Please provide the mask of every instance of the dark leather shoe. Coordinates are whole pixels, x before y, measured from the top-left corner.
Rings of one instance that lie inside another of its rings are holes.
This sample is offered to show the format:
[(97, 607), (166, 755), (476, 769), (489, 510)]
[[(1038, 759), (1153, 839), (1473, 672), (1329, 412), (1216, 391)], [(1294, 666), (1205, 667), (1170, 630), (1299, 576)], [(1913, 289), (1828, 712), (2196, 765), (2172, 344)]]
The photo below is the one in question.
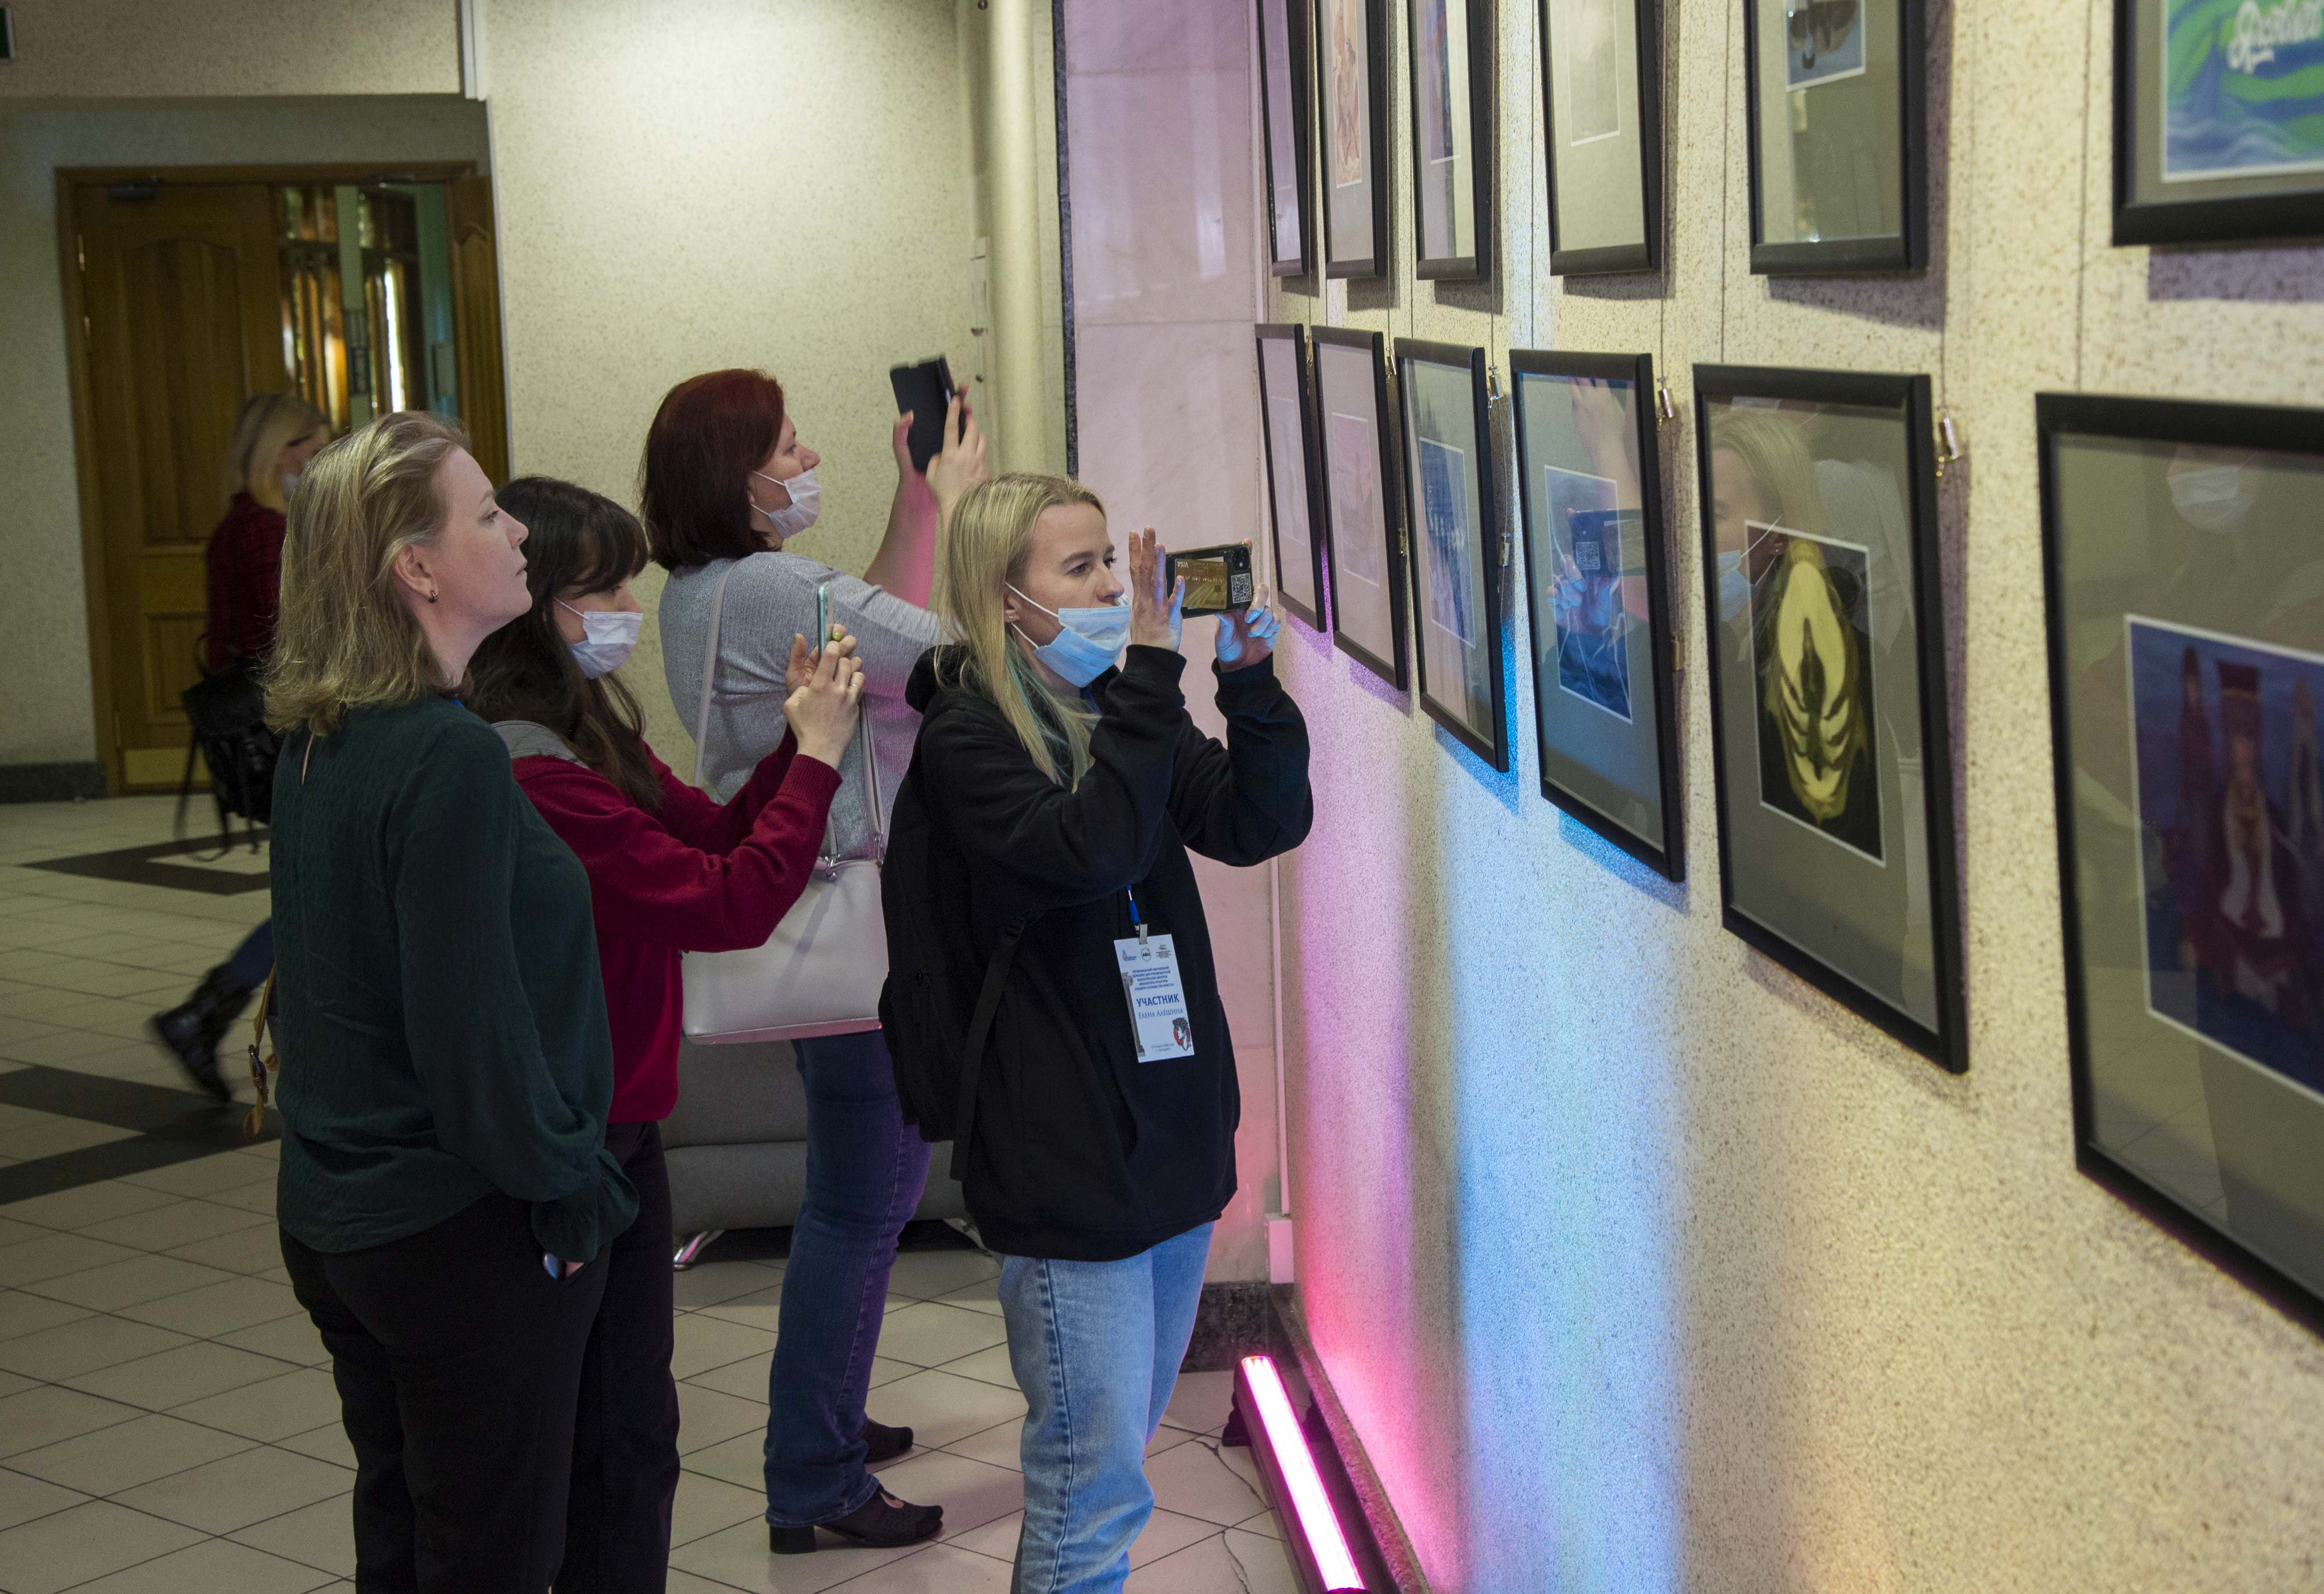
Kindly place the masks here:
[[(942, 1528), (942, 1506), (908, 1504), (881, 1488), (862, 1506), (845, 1516), (818, 1525), (856, 1547), (893, 1548), (915, 1543), (936, 1535)], [(770, 1552), (779, 1554), (809, 1553), (817, 1548), (816, 1527), (789, 1527), (769, 1525)]]
[(148, 1021), (157, 1037), (173, 1053), (198, 1087), (222, 1102), (232, 1100), (232, 1090), (223, 1075), (216, 1051), (233, 1022), (246, 1009), (253, 993), (226, 976), (222, 967), (210, 970), (186, 1001)]
[(867, 1465), (878, 1465), (904, 1454), (914, 1446), (914, 1431), (908, 1426), (890, 1426), (875, 1422), (867, 1416), (860, 1432), (867, 1451), (865, 1460)]

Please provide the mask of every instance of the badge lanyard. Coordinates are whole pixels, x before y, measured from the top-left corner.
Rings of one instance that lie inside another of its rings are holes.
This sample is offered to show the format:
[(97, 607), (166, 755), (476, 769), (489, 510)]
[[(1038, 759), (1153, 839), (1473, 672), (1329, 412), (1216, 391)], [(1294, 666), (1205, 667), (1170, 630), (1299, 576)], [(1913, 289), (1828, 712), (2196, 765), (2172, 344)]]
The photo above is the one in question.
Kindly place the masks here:
[(1136, 901), (1134, 889), (1124, 889), (1136, 934), (1136, 938), (1113, 941), (1138, 1061), (1146, 1064), (1194, 1056), (1192, 1012), (1176, 956), (1174, 937), (1167, 934), (1154, 935)]

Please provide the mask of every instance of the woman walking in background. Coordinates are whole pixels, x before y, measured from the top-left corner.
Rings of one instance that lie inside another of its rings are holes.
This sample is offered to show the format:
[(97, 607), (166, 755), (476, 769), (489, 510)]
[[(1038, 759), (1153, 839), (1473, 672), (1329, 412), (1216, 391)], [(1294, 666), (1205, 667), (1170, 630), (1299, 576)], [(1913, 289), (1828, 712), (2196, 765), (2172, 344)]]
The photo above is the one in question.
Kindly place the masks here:
[(642, 739), (637, 702), (614, 673), (635, 644), (642, 615), (628, 585), (648, 562), (647, 540), (637, 520), (614, 502), (568, 483), (533, 476), (507, 484), (498, 502), (525, 523), (530, 612), (484, 641), (473, 663), (469, 705), (503, 735), (521, 788), (587, 870), (614, 1055), (614, 1086), (605, 1143), (639, 1193), (639, 1218), (604, 1258), (604, 1293), (584, 1359), (559, 1594), (649, 1594), (665, 1588), (672, 1503), (679, 1475), (679, 1410), (672, 1371), (674, 1309), (669, 1191), (659, 1127), (676, 1103), (682, 1010), (680, 954), (761, 946), (799, 898), (815, 865), (844, 753), (857, 724), (862, 682), (848, 640), (827, 643), (811, 660), (804, 636), (792, 638), (784, 716), (790, 731), (723, 807), (671, 773)]
[(530, 608), (521, 521), (503, 511), (456, 429), (430, 415), (397, 411), (318, 454), (295, 498), (284, 549), (280, 638), (268, 678), (268, 720), (286, 736), (273, 791), (272, 901), (281, 934), (274, 986), (283, 1125), (277, 1210), (290, 1283), (328, 1347), (356, 1470), (353, 1510), (359, 1588), (449, 1594), (540, 1594), (561, 1561), (580, 1371), (608, 1269), (590, 1265), (632, 1221), (637, 1194), (604, 1143), (614, 1069), (586, 871), (518, 789), (503, 739), (455, 699), (479, 643)]
[[(230, 443), (226, 473), (232, 497), (228, 511), (210, 537), (207, 551), (207, 613), (203, 667), (210, 674), (235, 667), (261, 668), (272, 652), (276, 622), (281, 550), (289, 498), (309, 460), (331, 439), (327, 419), (293, 393), (279, 392), (254, 396), (241, 408)], [(265, 977), (273, 957), (271, 921), (257, 926), (225, 963), (209, 971), (185, 1001), (151, 1019), (152, 1029), (201, 1088), (222, 1101), (232, 1096), (217, 1060), (217, 1044)]]
[[(780, 384), (761, 372), (732, 369), (695, 377), (670, 391), (653, 420), (643, 455), (642, 509), (656, 560), (670, 572), (659, 609), (667, 677), (678, 714), (697, 731), (710, 792), (727, 797), (783, 738), (793, 636), (815, 631), (817, 588), (828, 588), (831, 617), (855, 638), (864, 686), (863, 713), (883, 772), (881, 808), (909, 757), (919, 718), (903, 696), (913, 662), (937, 639), (937, 622), (927, 609), (943, 503), (983, 473), (983, 442), (964, 399), (951, 406), (945, 447), (924, 477), (911, 467), (903, 416), (893, 430), (899, 478), (883, 540), (862, 580), (788, 547), (819, 518), (818, 456), (802, 442)], [(795, 1042), (808, 1110), (807, 1183), (787, 1265), (770, 1393), (764, 1472), (771, 1548), (785, 1553), (814, 1550), (819, 1526), (851, 1543), (887, 1548), (937, 1533), (942, 1511), (890, 1497), (866, 1469), (909, 1449), (912, 1433), (870, 1421), (863, 1408), (899, 1235), (921, 1198), (929, 1153), (901, 1117), (883, 1037), (877, 1030)], [(849, 748), (832, 808), (830, 852), (844, 858), (865, 854), (876, 818), (866, 810), (860, 749)], [(706, 729), (695, 725), (715, 610), (720, 617)]]

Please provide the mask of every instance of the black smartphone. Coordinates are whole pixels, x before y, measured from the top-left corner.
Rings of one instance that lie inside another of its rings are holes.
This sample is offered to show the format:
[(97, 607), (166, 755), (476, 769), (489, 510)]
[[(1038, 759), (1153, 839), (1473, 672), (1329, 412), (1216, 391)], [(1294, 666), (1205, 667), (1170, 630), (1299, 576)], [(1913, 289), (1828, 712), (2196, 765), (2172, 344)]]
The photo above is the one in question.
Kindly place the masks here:
[(1250, 544), (1238, 543), (1166, 554), (1165, 587), (1170, 589), (1182, 576), (1187, 583), (1182, 613), (1190, 617), (1247, 609), (1252, 603), (1255, 592)]
[(929, 461), (942, 450), (947, 406), (954, 390), (946, 358), (940, 355), (919, 364), (893, 366), (890, 373), (899, 415), (908, 410), (914, 416), (908, 435), (908, 446), (914, 471), (925, 473)]

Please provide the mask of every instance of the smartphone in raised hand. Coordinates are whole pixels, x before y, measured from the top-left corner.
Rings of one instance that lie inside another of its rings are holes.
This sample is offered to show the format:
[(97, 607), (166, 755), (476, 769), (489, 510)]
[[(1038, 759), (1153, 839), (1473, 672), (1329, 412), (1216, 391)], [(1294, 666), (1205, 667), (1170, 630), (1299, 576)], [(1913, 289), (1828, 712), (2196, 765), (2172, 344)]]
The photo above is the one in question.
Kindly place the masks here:
[(906, 442), (914, 471), (925, 474), (930, 460), (943, 448), (947, 406), (955, 391), (946, 359), (940, 355), (920, 363), (892, 367), (890, 373), (899, 414), (909, 411), (913, 417)]

